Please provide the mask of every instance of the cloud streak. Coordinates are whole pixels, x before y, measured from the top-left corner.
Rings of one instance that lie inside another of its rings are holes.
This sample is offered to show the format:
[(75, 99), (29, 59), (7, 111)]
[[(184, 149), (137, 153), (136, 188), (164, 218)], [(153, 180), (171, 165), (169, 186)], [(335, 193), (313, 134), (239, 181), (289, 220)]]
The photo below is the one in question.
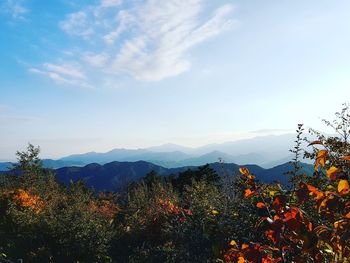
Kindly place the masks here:
[(127, 21), (121, 24), (125, 30), (137, 29), (134, 36), (126, 40), (119, 51), (113, 63), (112, 67), (116, 72), (123, 71), (137, 79), (153, 81), (161, 80), (165, 78), (178, 75), (190, 69), (191, 63), (186, 53), (193, 47), (217, 35), (230, 28), (234, 25), (234, 21), (228, 18), (233, 9), (232, 5), (226, 5), (218, 8), (209, 20), (203, 22), (200, 18), (202, 7), (202, 1), (194, 0), (181, 1), (177, 0), (159, 2), (155, 1), (149, 1), (146, 5), (139, 8), (135, 11), (125, 15)]
[[(94, 67), (94, 73), (100, 75), (105, 81), (110, 75), (114, 77), (124, 75), (130, 76), (134, 79), (142, 81), (158, 81), (184, 73), (191, 68), (190, 50), (196, 46), (234, 27), (236, 22), (232, 17), (234, 7), (228, 4), (219, 6), (214, 10), (206, 10), (207, 0), (159, 0), (131, 1), (125, 4), (118, 0), (103, 0), (97, 5), (90, 5), (76, 12), (68, 14), (64, 20), (59, 23), (60, 28), (73, 38), (79, 37), (84, 43), (85, 48), (75, 55), (76, 63), (80, 63), (80, 68), (88, 72)], [(68, 84), (89, 83), (88, 79), (82, 78), (84, 71), (78, 72), (69, 70), (70, 74), (65, 71), (66, 67), (60, 68), (54, 63), (43, 63), (45, 69), (31, 68), (31, 72), (45, 75), (54, 81)]]
[(36, 67), (29, 68), (29, 72), (45, 76), (57, 83), (62, 84), (76, 86), (84, 88), (92, 88), (92, 86), (87, 82), (87, 78), (81, 70), (79, 66), (75, 66), (70, 64), (57, 64), (45, 63), (39, 68), (34, 68)]

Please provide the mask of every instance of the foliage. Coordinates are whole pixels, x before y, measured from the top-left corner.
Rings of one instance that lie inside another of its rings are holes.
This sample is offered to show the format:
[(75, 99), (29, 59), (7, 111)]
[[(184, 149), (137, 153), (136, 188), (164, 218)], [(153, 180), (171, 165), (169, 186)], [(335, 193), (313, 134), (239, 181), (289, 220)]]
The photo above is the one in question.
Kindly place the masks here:
[[(304, 126), (298, 124), (296, 146), (291, 151), (294, 155), (292, 169), (288, 175), (291, 183), (288, 187), (278, 184), (263, 184), (245, 167), (240, 167), (240, 175), (221, 178), (207, 165), (164, 178), (153, 172), (146, 175), (141, 181), (132, 183), (125, 192), (95, 192), (80, 181), (64, 185), (58, 184), (51, 170), (43, 168), (39, 156), (40, 149), (29, 144), (27, 151), (18, 153), (18, 163), (9, 174), (0, 176), (0, 261), (22, 259), (27, 262), (242, 262), (350, 262), (350, 188), (349, 184), (350, 162), (350, 149), (349, 145), (350, 125), (349, 106), (345, 105), (341, 112), (336, 114), (336, 120), (332, 122), (324, 120), (325, 124), (333, 128), (336, 134), (328, 137), (313, 129), (308, 130), (313, 140), (303, 136)], [(301, 156), (314, 160), (314, 174), (303, 174), (300, 163)], [(302, 149), (306, 141), (309, 148)]]
[[(350, 261), (350, 199), (349, 195), (350, 189), (349, 184), (350, 152), (348, 139), (350, 132), (350, 117), (347, 104), (344, 109), (335, 115), (339, 118), (332, 123), (327, 121), (324, 122), (335, 129), (339, 136), (333, 136), (327, 137), (316, 131), (310, 130), (312, 135), (317, 135), (317, 140), (308, 143), (313, 152), (305, 152), (305, 156), (315, 160), (315, 178), (308, 178), (300, 176), (296, 165), (293, 182), (298, 182), (297, 186), (291, 191), (260, 185), (256, 181), (246, 168), (241, 168), (242, 180), (246, 197), (255, 205), (260, 217), (256, 224), (256, 228), (266, 239), (262, 242), (251, 241), (240, 245), (235, 241), (231, 242), (232, 247), (226, 253), (225, 258), (227, 262), (346, 262)], [(297, 162), (300, 145), (299, 141), (301, 133), (299, 133), (295, 150), (296, 155), (295, 162)]]
[(18, 176), (9, 175), (11, 183), (1, 184), (0, 201), (0, 249), (8, 258), (15, 259), (21, 258), (26, 262), (85, 262), (94, 261), (105, 262), (109, 261), (108, 252), (114, 230), (110, 222), (117, 210), (117, 205), (99, 197), (95, 197), (92, 191), (79, 182), (72, 184), (68, 187), (60, 185), (56, 182), (53, 175), (46, 169), (42, 168), (41, 163), (38, 157), (39, 149), (29, 145), (27, 153), (18, 153), (19, 163), (15, 167), (16, 174), (19, 170)]

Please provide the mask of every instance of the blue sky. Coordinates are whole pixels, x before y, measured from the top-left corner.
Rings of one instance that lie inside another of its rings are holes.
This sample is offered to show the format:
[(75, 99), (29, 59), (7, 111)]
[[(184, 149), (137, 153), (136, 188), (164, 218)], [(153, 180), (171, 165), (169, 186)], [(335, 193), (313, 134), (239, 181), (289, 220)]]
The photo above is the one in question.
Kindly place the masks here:
[(349, 102), (350, 68), (350, 1), (302, 0), (285, 1), (235, 0), (101, 0), (92, 1), (72, 0), (42, 1), (38, 0), (0, 0), (0, 160), (13, 159), (16, 150), (25, 148), (28, 142), (41, 146), (44, 157), (54, 158), (73, 153), (92, 151), (106, 151), (117, 147), (138, 148), (170, 142), (188, 146), (197, 146), (215, 142), (221, 142), (265, 134), (290, 132), (301, 122), (318, 129), (322, 128), (320, 118), (331, 118), (344, 102)]

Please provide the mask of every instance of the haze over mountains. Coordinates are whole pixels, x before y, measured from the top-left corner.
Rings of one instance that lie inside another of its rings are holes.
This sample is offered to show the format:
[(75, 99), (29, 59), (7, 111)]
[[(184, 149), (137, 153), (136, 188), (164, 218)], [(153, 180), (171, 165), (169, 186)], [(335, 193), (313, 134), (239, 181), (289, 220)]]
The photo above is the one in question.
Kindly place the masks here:
[(262, 136), (253, 138), (218, 144), (211, 144), (196, 148), (185, 147), (173, 144), (169, 144), (141, 149), (132, 150), (128, 149), (115, 149), (105, 153), (100, 153), (92, 152), (84, 154), (77, 154), (61, 158), (60, 161), (80, 162), (86, 164), (93, 162), (102, 164), (114, 161), (147, 161), (168, 168), (173, 168), (187, 166), (195, 166), (217, 162), (219, 159), (227, 163), (246, 164), (256, 164), (263, 167), (268, 168), (284, 163), (291, 160), (289, 151), (293, 146), (293, 142), (295, 138), (295, 134), (285, 134), (283, 135), (276, 135)]
[[(105, 153), (91, 152), (67, 156), (57, 160), (44, 159), (44, 166), (51, 168), (59, 168), (67, 166), (83, 166), (91, 163), (106, 164), (114, 161), (127, 162), (145, 161), (168, 168), (175, 168), (187, 166), (197, 166), (217, 162), (221, 160), (226, 163), (245, 164), (255, 164), (265, 168), (270, 168), (287, 162), (291, 160), (291, 156), (289, 149), (293, 148), (293, 142), (295, 139), (295, 134), (260, 136), (254, 138), (216, 144), (211, 144), (195, 148), (186, 147), (173, 144), (169, 144), (141, 149), (114, 149)], [(10, 163), (0, 163), (0, 170), (6, 170)]]
[[(289, 151), (293, 146), (294, 134), (263, 136), (255, 138), (217, 144), (212, 144), (196, 148), (185, 147), (173, 144), (168, 144), (142, 149), (116, 149), (103, 153), (92, 152), (67, 156), (57, 160), (43, 159), (44, 167), (53, 168), (58, 181), (65, 183), (82, 179), (90, 186), (98, 190), (119, 190), (133, 181), (138, 181), (148, 173), (154, 171), (161, 176), (166, 176), (183, 172), (188, 169), (195, 169), (199, 166), (209, 164), (220, 175), (228, 174), (233, 175), (238, 174), (239, 166), (244, 165), (260, 180), (267, 183), (278, 181), (284, 184), (288, 183), (288, 178), (282, 174), (292, 170), (291, 163), (292, 157)], [(312, 173), (312, 165), (302, 164), (305, 173)], [(8, 162), (0, 164), (0, 171), (4, 171), (12, 165)]]

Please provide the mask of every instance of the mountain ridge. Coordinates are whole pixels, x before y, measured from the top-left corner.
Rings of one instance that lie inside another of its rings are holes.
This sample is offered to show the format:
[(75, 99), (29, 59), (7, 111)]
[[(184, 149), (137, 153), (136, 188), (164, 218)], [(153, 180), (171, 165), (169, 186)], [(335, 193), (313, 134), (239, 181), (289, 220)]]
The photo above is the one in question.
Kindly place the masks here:
[[(160, 165), (169, 168), (174, 168), (186, 166), (197, 166), (215, 162), (219, 160), (226, 162), (242, 164), (247, 163), (256, 164), (265, 168), (271, 168), (276, 165), (280, 164), (292, 159), (291, 155), (289, 151), (292, 147), (295, 135), (288, 133), (289, 134), (278, 135), (258, 136), (253, 138), (206, 145), (195, 148), (187, 147), (170, 143), (152, 147), (135, 149), (117, 148), (104, 152), (91, 151), (86, 153), (69, 155), (56, 160), (48, 159), (43, 160), (44, 166), (48, 168), (58, 168), (73, 165), (81, 166), (95, 162), (100, 164), (104, 164), (115, 161), (145, 161)], [(0, 163), (0, 171), (10, 164), (9, 163)]]
[[(188, 166), (176, 168), (167, 168), (144, 161), (130, 162), (119, 162), (116, 161), (102, 165), (94, 163), (81, 167), (66, 167), (53, 170), (58, 181), (67, 184), (71, 181), (83, 180), (89, 186), (97, 190), (103, 190), (114, 191), (122, 189), (132, 182), (138, 181), (147, 174), (152, 171), (153, 171), (162, 176), (168, 176), (172, 174), (177, 174), (188, 169), (196, 169), (201, 166)], [(284, 185), (288, 184), (288, 177), (282, 174), (288, 171), (292, 171), (293, 167), (289, 162), (269, 169), (265, 169), (257, 165), (243, 165), (248, 168), (252, 174), (256, 175), (257, 179), (263, 182), (268, 183), (278, 181)], [(243, 166), (232, 163), (225, 163), (215, 162), (208, 165), (221, 176), (226, 175), (234, 176), (239, 174), (239, 168)], [(313, 166), (308, 164), (302, 164), (302, 172), (309, 174), (313, 171)]]

